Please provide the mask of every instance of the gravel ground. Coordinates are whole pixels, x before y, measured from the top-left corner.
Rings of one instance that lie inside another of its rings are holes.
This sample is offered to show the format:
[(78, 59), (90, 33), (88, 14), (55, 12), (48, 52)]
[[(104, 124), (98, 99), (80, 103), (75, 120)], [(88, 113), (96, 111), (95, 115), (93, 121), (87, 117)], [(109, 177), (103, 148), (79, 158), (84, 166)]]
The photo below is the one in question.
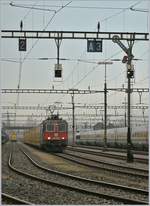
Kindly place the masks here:
[[(8, 193), (13, 196), (13, 195), (19, 198), (21, 198), (27, 201), (32, 202), (35, 204), (56, 204), (60, 205), (69, 204), (96, 204), (100, 205), (108, 204), (112, 205), (113, 204), (121, 204), (121, 203), (113, 201), (114, 200), (107, 200), (102, 198), (94, 197), (96, 196), (82, 194), (78, 192), (74, 192), (54, 186), (43, 183), (33, 180), (32, 181), (29, 179), (17, 174), (9, 169), (7, 165), (8, 158), (11, 144), (7, 142), (2, 148), (2, 192), (7, 193)], [(28, 166), (29, 166), (27, 162), (25, 163), (24, 164), (24, 159), (21, 160), (22, 157), (16, 148), (15, 146), (14, 149), (15, 153), (14, 158), (17, 156), (18, 161), (17, 165), (18, 163), (23, 170), (25, 165), (27, 170)], [(31, 166), (30, 169), (28, 170), (32, 170)], [(16, 164), (15, 162), (12, 164)], [(17, 153), (18, 152), (19, 156)]]
[[(100, 155), (98, 155), (86, 154), (86, 150), (85, 149), (85, 153), (84, 153), (77, 151), (78, 152), (74, 151), (71, 151), (71, 149), (67, 149), (65, 150), (67, 153), (71, 153), (81, 155), (79, 156), (83, 157), (81, 156), (91, 158), (97, 160), (108, 162), (119, 165), (133, 168), (146, 169), (148, 170), (149, 165), (145, 163), (141, 163), (134, 161), (133, 163), (129, 163), (125, 160), (123, 160), (115, 158), (108, 157), (104, 157)], [(107, 155), (107, 152), (106, 153)]]
[[(43, 171), (38, 169), (31, 163), (29, 161), (25, 155), (19, 151), (18, 147), (15, 147), (15, 161), (13, 165), (17, 168), (21, 169), (22, 171), (26, 171), (33, 174), (33, 175), (37, 175), (39, 177), (45, 178), (45, 179), (68, 185), (69, 186), (73, 186), (86, 189), (89, 189), (96, 192), (101, 192), (105, 194), (107, 193), (108, 194), (116, 196), (117, 195), (121, 197), (123, 197), (135, 199), (144, 200), (148, 201), (147, 197), (145, 197), (142, 195), (136, 195), (130, 192), (120, 191), (120, 189), (116, 189), (106, 186), (102, 186), (95, 184), (82, 182), (79, 180), (73, 180), (70, 178), (63, 177), (59, 175)], [(20, 160), (21, 158), (21, 162)], [(27, 166), (28, 164), (28, 168)]]
[[(105, 173), (109, 173), (111, 175), (116, 176), (121, 178), (123, 176), (128, 178), (130, 176), (131, 179), (136, 181), (138, 179), (143, 181), (144, 178), (147, 182), (148, 176), (147, 178), (140, 175), (148, 175), (148, 171), (140, 171), (136, 169), (123, 167), (119, 165), (113, 165), (104, 161), (96, 161), (94, 158), (92, 159), (89, 154), (89, 157), (91, 158), (86, 157), (86, 154), (85, 156), (81, 156), (81, 154), (70, 152), (72, 153), (67, 153), (59, 154), (59, 156), (65, 159), (72, 161), (77, 161), (78, 163), (85, 164), (88, 166), (93, 167), (99, 167), (95, 169), (97, 169), (100, 170)], [(136, 176), (139, 175), (141, 176)]]
[(93, 179), (101, 181), (105, 181), (118, 184), (124, 185), (126, 186), (139, 188), (147, 190), (148, 188), (148, 181), (144, 179), (133, 177), (125, 175), (119, 175), (117, 172), (116, 174), (108, 171), (105, 171), (105, 174), (103, 170), (91, 169), (88, 167), (84, 166), (71, 162), (67, 160), (63, 160), (62, 158), (56, 157), (48, 153), (43, 152), (32, 148), (25, 145), (24, 148), (26, 148), (30, 155), (31, 153), (34, 158), (36, 162), (40, 161), (40, 165), (42, 161), (42, 165), (48, 168), (49, 168), (63, 172), (68, 173), (79, 176)]

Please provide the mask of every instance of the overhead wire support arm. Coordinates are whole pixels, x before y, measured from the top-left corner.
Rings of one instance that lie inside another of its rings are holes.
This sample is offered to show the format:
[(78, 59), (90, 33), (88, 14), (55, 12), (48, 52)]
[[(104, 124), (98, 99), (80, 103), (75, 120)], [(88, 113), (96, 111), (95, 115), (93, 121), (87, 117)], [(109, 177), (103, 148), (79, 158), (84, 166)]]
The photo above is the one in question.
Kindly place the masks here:
[(148, 41), (149, 39), (149, 33), (145, 33), (127, 32), (97, 32), (79, 31), (44, 31), (22, 30), (24, 31), (16, 30), (2, 30), (1, 33), (1, 37), (4, 38), (26, 38), (49, 39), (56, 39), (56, 37), (58, 37), (62, 39), (98, 39), (103, 40), (101, 39), (108, 40), (112, 40), (114, 35), (116, 35), (118, 36), (120, 40), (134, 40), (139, 41), (137, 40), (144, 41)]
[(50, 89), (52, 90), (48, 89), (2, 89), (2, 93), (29, 93), (29, 94), (33, 93), (33, 94), (37, 93), (44, 94), (48, 93), (48, 94), (52, 93), (53, 94), (89, 94), (102, 93), (105, 91), (101, 90), (77, 90), (79, 89), (74, 90), (68, 89), (70, 90), (58, 90)]
[[(70, 90), (72, 89), (67, 90), (63, 90), (59, 89), (61, 90), (51, 89), (2, 89), (2, 93), (27, 93), (32, 94), (37, 93), (44, 94), (46, 93), (51, 94), (49, 93), (56, 94), (91, 94), (100, 93), (104, 93), (104, 90), (77, 90), (79, 89), (75, 90)], [(131, 92), (149, 92), (149, 88), (133, 88), (132, 87)], [(107, 91), (114, 91), (123, 92), (127, 92), (127, 89), (125, 88), (107, 88)]]
[(120, 40), (119, 36), (118, 35), (114, 35), (112, 40), (113, 42), (118, 44), (127, 55), (129, 51), (128, 47), (127, 49), (126, 47)]
[[(149, 88), (131, 88), (131, 92), (149, 92)], [(123, 92), (127, 92), (127, 89), (125, 88), (107, 88), (107, 90), (114, 91)]]
[(62, 40), (62, 38), (61, 40), (58, 36), (58, 38), (55, 38), (55, 42), (57, 47), (57, 64), (59, 64), (59, 51)]
[[(3, 106), (2, 107), (4, 111), (5, 109), (8, 110), (8, 109), (10, 110), (14, 110), (14, 108), (22, 110), (47, 110), (48, 108), (48, 106), (39, 106), (41, 107), (35, 106), (21, 106), (23, 105), (18, 106), (14, 107), (16, 106), (5, 106), (7, 105)], [(104, 109), (104, 106), (99, 106), (81, 105), (80, 106), (76, 105), (76, 108), (91, 109)], [(131, 106), (132, 109), (142, 109), (142, 110), (144, 109), (145, 110), (150, 108), (147, 106), (142, 106), (144, 105), (138, 106), (140, 105), (136, 106), (138, 105), (134, 106)], [(126, 108), (126, 106), (115, 106), (111, 105), (113, 106), (107, 106), (108, 109), (121, 109), (121, 110)], [(71, 111), (72, 107), (64, 106), (59, 108), (62, 109), (70, 109)]]

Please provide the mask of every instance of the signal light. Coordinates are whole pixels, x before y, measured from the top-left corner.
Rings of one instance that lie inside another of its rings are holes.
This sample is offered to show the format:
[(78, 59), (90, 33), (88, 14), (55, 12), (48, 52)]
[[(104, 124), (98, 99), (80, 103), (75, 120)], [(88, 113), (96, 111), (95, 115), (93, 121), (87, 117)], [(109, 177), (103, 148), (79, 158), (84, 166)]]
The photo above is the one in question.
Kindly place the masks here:
[(128, 60), (128, 56), (124, 56), (122, 60), (122, 63), (126, 63)]
[(134, 78), (134, 70), (128, 70), (127, 73), (127, 77), (130, 78)]
[(57, 78), (62, 78), (62, 64), (55, 64), (54, 77)]
[(62, 76), (62, 70), (55, 70), (55, 78), (61, 78)]
[(132, 64), (127, 64), (127, 78), (134, 78), (134, 65)]

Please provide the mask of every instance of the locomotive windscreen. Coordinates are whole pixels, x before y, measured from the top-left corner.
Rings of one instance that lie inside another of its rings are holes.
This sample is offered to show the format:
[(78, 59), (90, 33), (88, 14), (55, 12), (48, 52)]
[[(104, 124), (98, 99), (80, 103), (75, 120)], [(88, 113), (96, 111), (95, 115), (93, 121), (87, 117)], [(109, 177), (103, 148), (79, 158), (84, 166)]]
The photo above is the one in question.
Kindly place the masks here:
[(57, 127), (57, 131), (64, 132), (64, 131), (68, 131), (68, 126), (66, 121), (49, 121), (46, 126), (46, 131), (52, 131), (56, 130)]
[(52, 124), (47, 124), (47, 131), (53, 131), (54, 129), (54, 125)]
[(67, 131), (67, 125), (65, 123), (61, 123), (59, 126), (59, 131)]

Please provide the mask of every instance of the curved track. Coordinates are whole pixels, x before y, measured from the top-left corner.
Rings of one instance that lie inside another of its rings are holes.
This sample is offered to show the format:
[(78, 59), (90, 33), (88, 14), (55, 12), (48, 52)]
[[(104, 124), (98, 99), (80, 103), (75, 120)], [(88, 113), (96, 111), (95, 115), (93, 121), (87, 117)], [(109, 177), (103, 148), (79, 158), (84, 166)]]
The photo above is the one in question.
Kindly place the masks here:
[[(73, 146), (73, 147), (77, 148), (76, 147), (88, 149), (97, 150), (103, 150), (104, 147), (98, 146), (93, 146), (79, 145), (77, 144)], [(119, 152), (126, 153), (127, 151), (127, 149), (123, 149), (115, 148), (107, 147), (107, 151), (114, 152)], [(134, 150), (131, 151), (135, 154), (146, 155), (150, 154), (149, 153), (148, 151)], [(72, 147), (72, 145), (67, 146), (70, 147)]]
[[(125, 160), (128, 158), (124, 155), (125, 153), (125, 151), (123, 152), (120, 150), (115, 153), (112, 152), (114, 152), (112, 149), (112, 151), (108, 149), (108, 150), (105, 151), (105, 152), (97, 148), (98, 149), (96, 149), (89, 147), (79, 147), (75, 146), (75, 147), (68, 146), (66, 149), (66, 150), (75, 151), (76, 151), (88, 154), (98, 155), (100, 156), (112, 158), (121, 160)], [(149, 158), (148, 158), (148, 154), (146, 153), (139, 153), (139, 155), (143, 155), (147, 156), (147, 158), (144, 158), (134, 157), (134, 161), (136, 162), (148, 164)], [(122, 154), (117, 154), (117, 152), (120, 153), (124, 153)]]
[(14, 197), (5, 193), (2, 193), (1, 195), (3, 203), (8, 204), (19, 205), (17, 204), (22, 205), (32, 205), (32, 203), (26, 201), (18, 198), (16, 197)]
[[(29, 178), (46, 183), (46, 184), (50, 184), (55, 186), (64, 188), (68, 190), (74, 191), (82, 193), (89, 195), (97, 196), (98, 197), (102, 198), (102, 197), (106, 199), (112, 199), (116, 201), (118, 201), (127, 204), (146, 204), (149, 202), (142, 200), (137, 200), (133, 199), (125, 198), (118, 196), (111, 195), (109, 194), (101, 193), (94, 191), (81, 188), (74, 186), (69, 186), (65, 184), (60, 183), (53, 181), (47, 180), (40, 177), (35, 176), (25, 172), (19, 170), (12, 165), (12, 153), (10, 153), (9, 162), (9, 167), (14, 171)], [(46, 170), (50, 172), (55, 172), (56, 174), (56, 171), (48, 170), (46, 168), (42, 167), (33, 161), (29, 156), (27, 157), (31, 159), (29, 160), (35, 163), (34, 164), (42, 169)], [(138, 193), (142, 192), (142, 196), (143, 194), (147, 196), (147, 191), (138, 190), (137, 191), (136, 188), (133, 189), (135, 193), (140, 192)], [(71, 178), (75, 178), (81, 181), (81, 180), (82, 179), (82, 181), (90, 181), (90, 180), (73, 176), (72, 177), (70, 176)], [(68, 174), (62, 173), (62, 174), (59, 172), (60, 175), (66, 176)], [(100, 183), (99, 181), (99, 183), (95, 181), (94, 180), (95, 184), (102, 184), (102, 182)], [(113, 187), (119, 187), (119, 184), (118, 186), (113, 185)], [(124, 190), (128, 189), (130, 188), (124, 188)], [(120, 187), (121, 189), (121, 186)]]
[(60, 172), (56, 170), (49, 169), (42, 166), (38, 163), (33, 160), (27, 153), (22, 150), (21, 150), (28, 158), (35, 166), (41, 169), (52, 173), (61, 175), (62, 176), (69, 177), (73, 179), (82, 181), (90, 183), (97, 183), (95, 184), (111, 187), (114, 189), (118, 189), (127, 191), (131, 192), (135, 192), (136, 194), (139, 193), (142, 195), (144, 195), (148, 196), (148, 191), (146, 190), (139, 189), (137, 188), (129, 187), (117, 184), (114, 184), (102, 181), (97, 181), (81, 177), (77, 176), (76, 176), (62, 172)]
[(102, 161), (98, 160), (95, 160), (91, 158), (85, 157), (81, 157), (79, 153), (79, 155), (75, 154), (71, 154), (66, 152), (62, 154), (55, 154), (55, 155), (63, 158), (77, 163), (83, 165), (92, 167), (98, 169), (103, 169), (109, 171), (116, 172), (122, 174), (133, 176), (135, 176), (139, 178), (144, 178), (148, 179), (148, 170), (135, 168), (115, 164)]

